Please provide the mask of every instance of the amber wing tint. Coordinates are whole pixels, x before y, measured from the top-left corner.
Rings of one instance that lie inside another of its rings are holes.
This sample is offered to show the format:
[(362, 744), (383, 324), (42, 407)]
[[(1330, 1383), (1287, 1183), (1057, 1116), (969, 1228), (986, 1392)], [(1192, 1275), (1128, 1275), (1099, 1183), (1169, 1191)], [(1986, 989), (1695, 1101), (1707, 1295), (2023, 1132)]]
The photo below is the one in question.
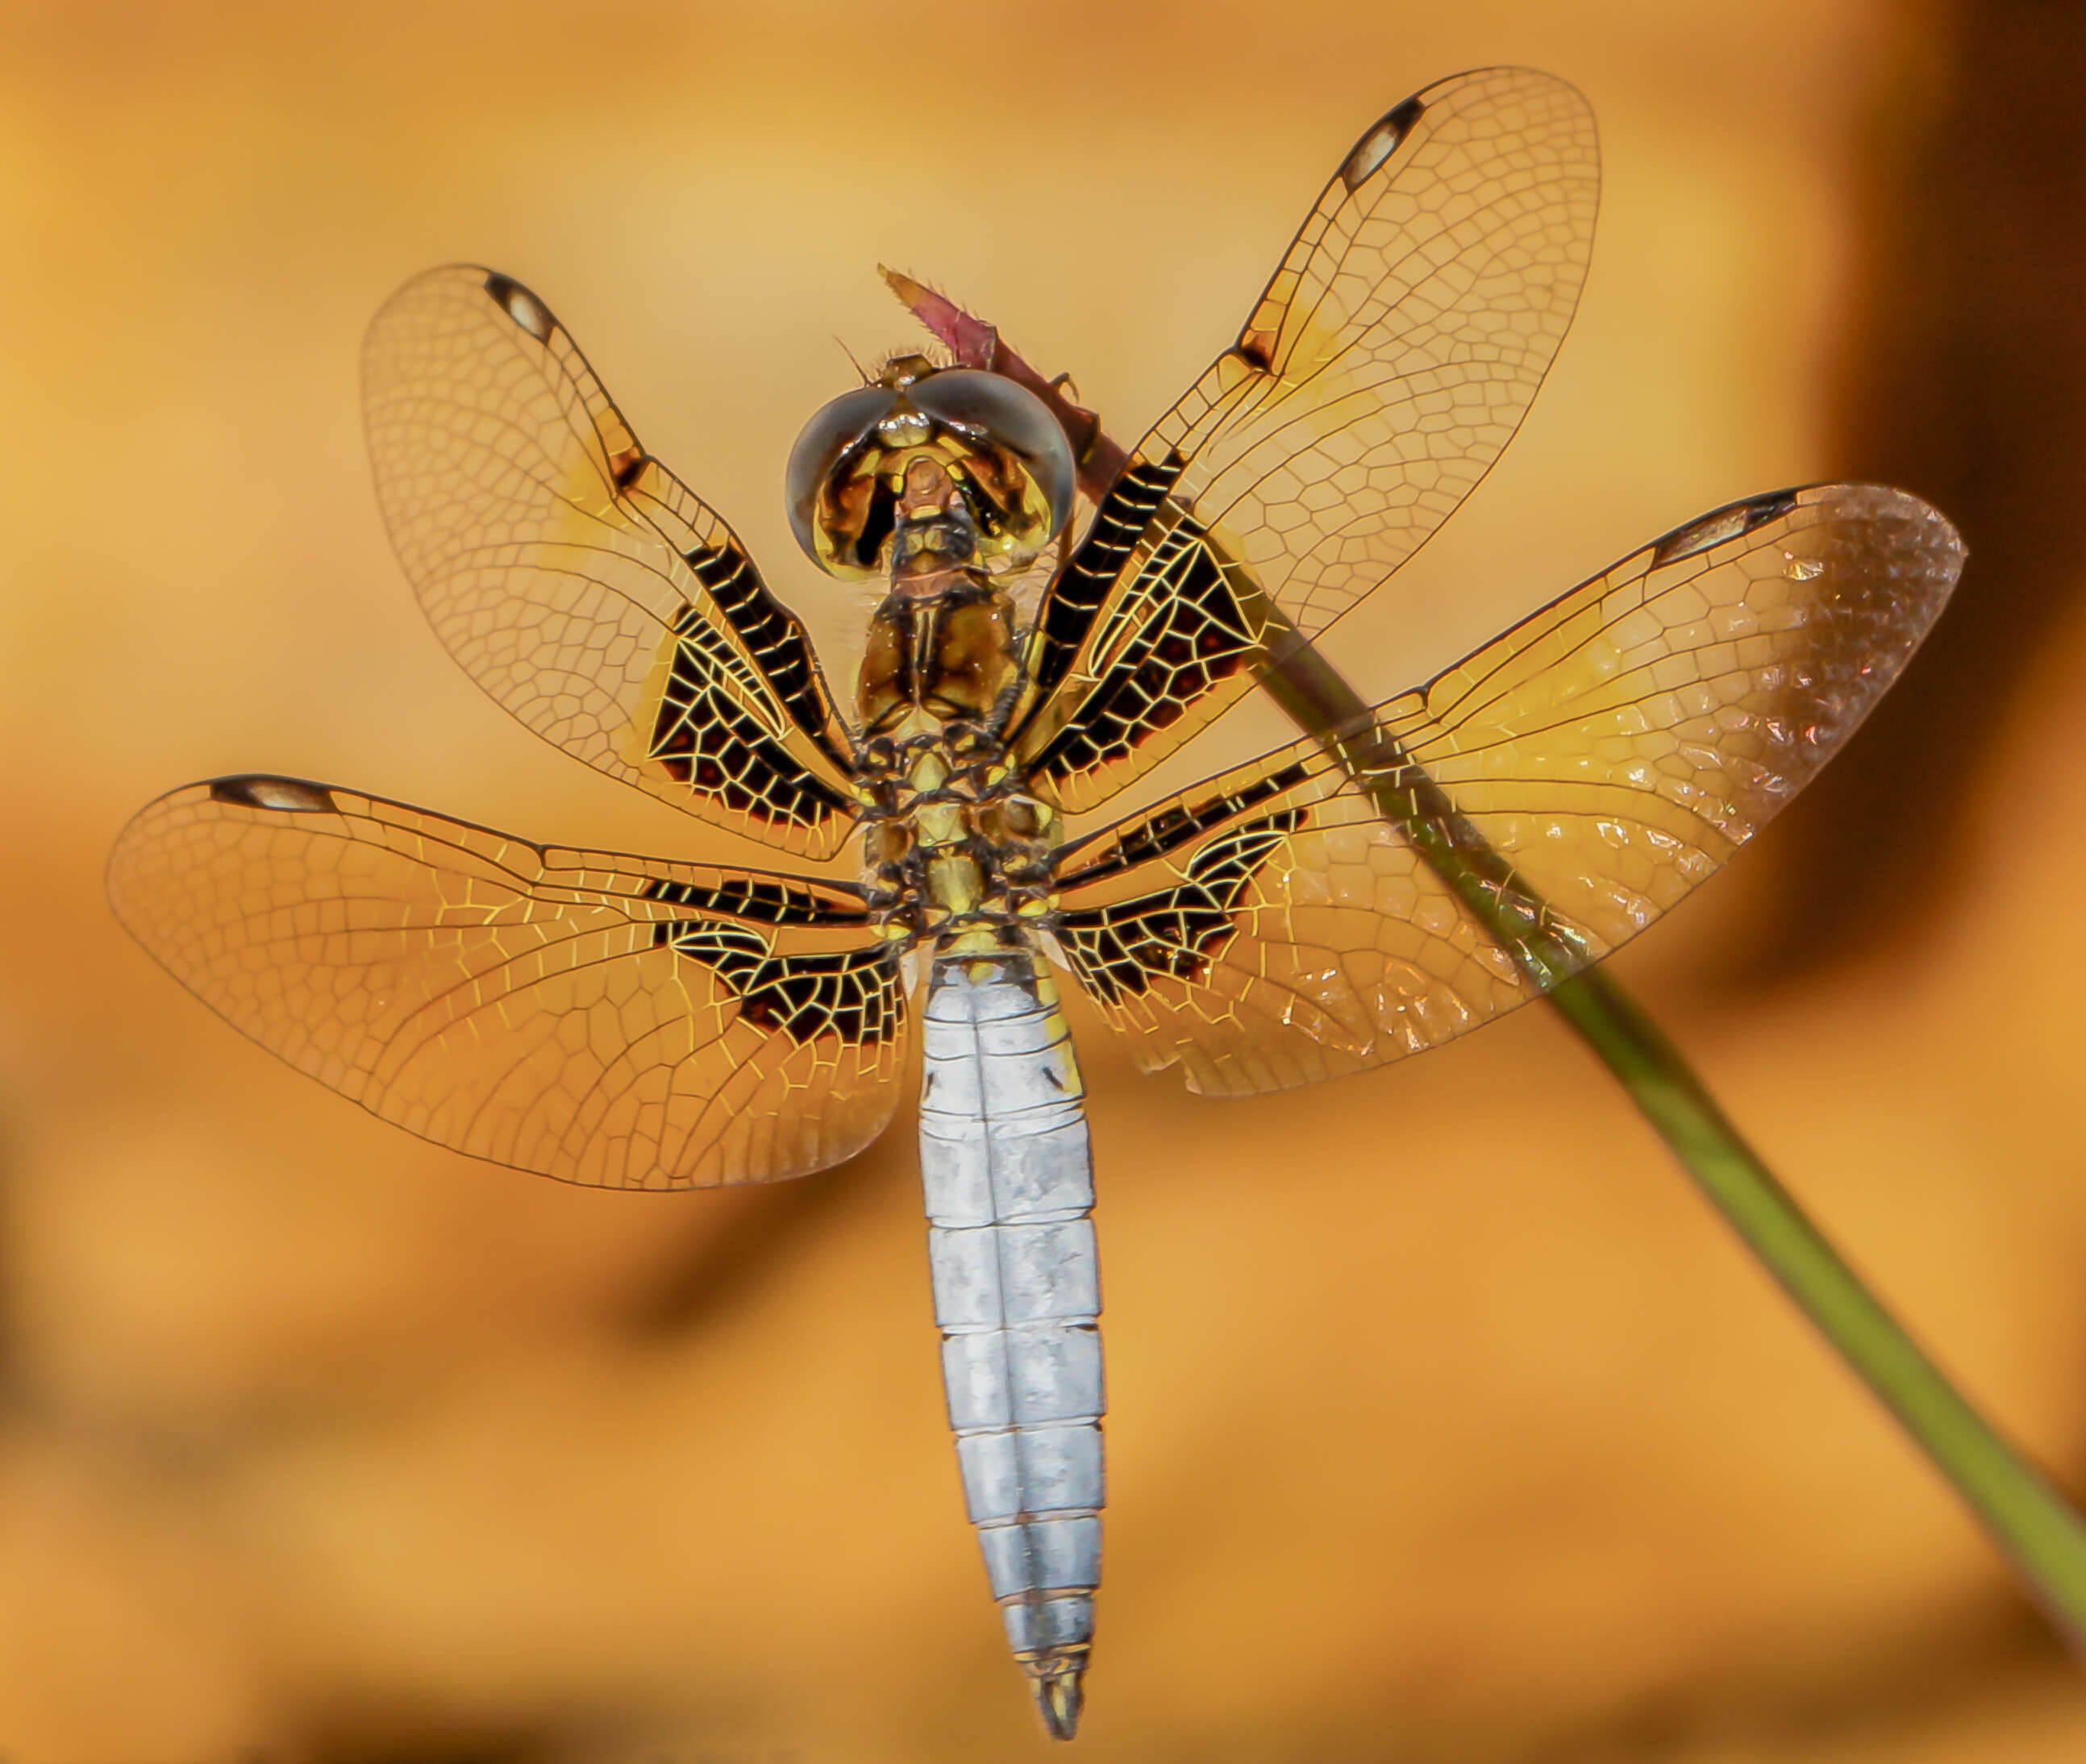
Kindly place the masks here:
[(1420, 690), (1379, 708), (1353, 748), (1378, 754), (1379, 801), (1315, 742), (1306, 741), (1187, 792), (1065, 851), (1058, 941), (1075, 976), (1152, 1070), (1180, 1064), (1192, 1088), (1215, 1094), (1252, 1093), (1356, 1071), (1437, 1044), (1535, 996), (1515, 953), (1493, 940), (1417, 847), (1423, 839), (1475, 865), (1496, 853), (1501, 889), (1526, 904), (1550, 946), (1576, 952), (1576, 966), (1606, 955), (1715, 870), (1824, 764), (1891, 682), (1940, 610), (1962, 565), (1960, 541), (1942, 516), (1902, 491), (1833, 485), (1752, 499), (1693, 521), (1569, 593)]
[(1569, 324), (1590, 256), (1599, 182), (1594, 123), (1584, 99), (1568, 84), (1530, 70), (1495, 69), (1457, 77), (1409, 98), (1364, 135), (1327, 187), (1237, 339), (1148, 435), (1041, 607), (1032, 658), (1035, 691), (1016, 722), (1016, 753), (1068, 809), (1104, 801), (1238, 696), (1256, 647), (1285, 623), (1313, 635), (1378, 585), (1450, 516), (1515, 433)]
[(806, 879), (546, 848), (404, 805), (292, 780), (251, 776), (188, 786), (147, 806), (120, 837), (109, 872), (111, 898), (125, 924), (176, 976), (247, 1035), (376, 1115), (454, 1150), (573, 1182), (611, 1187), (669, 1188), (785, 1179), (840, 1161), (868, 1143), (891, 1119), (905, 1048), (903, 1005), (895, 960), (875, 937), (858, 891)]
[(364, 351), (364, 409), (379, 499), (394, 542), (437, 634), (469, 674), (528, 727), (591, 765), (720, 823), (802, 854), (831, 856), (851, 831), (850, 749), (802, 627), (768, 592), (731, 529), (645, 452), (570, 338), (539, 299), (509, 278), (467, 266), (422, 274), (394, 295), (372, 324)]

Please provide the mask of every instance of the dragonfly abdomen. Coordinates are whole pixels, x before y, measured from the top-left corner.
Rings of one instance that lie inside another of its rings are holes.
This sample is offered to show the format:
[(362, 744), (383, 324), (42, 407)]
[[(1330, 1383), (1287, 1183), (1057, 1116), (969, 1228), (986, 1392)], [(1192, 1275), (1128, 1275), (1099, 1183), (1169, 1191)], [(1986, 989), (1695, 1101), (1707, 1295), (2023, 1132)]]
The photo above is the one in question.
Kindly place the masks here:
[(1049, 976), (1032, 950), (1005, 948), (986, 956), (936, 955), (923, 1023), (925, 1076), (921, 1116), (922, 1158), (937, 1322), (943, 1333), (945, 1387), (969, 1511), (1015, 1654), (1031, 1677), (1051, 1732), (1069, 1738), (1079, 1717), (1079, 1681), (1092, 1637), (1092, 1596), (1099, 1581), (1104, 1398), (1091, 1158), (1079, 1070)]

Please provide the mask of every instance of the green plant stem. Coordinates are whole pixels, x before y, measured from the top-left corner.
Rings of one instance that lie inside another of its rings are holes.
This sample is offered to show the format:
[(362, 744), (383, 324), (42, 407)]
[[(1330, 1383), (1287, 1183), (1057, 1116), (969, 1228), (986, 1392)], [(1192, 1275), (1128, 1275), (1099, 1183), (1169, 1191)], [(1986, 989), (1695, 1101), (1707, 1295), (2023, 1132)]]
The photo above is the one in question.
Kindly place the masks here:
[(1948, 1479), (2020, 1572), (2075, 1654), (2086, 1657), (2086, 1524), (2046, 1477), (1956, 1389), (1856, 1274), (1752, 1150), (1657, 1024), (1618, 984), (1586, 960), (1569, 929), (1522, 887), (1509, 863), (1457, 813), (1451, 800), (1381, 731), (1358, 694), (1303, 637), (1284, 629), (1260, 665), (1261, 683), (1299, 727), (1326, 748), (1562, 1018), (1613, 1075), (1693, 1180), (1802, 1311)]
[[(1952, 1485), (2016, 1568), (2074, 1653), (2086, 1658), (2086, 1524), (2050, 1481), (1983, 1418), (1897, 1322), (1746, 1142), (1671, 1043), (1627, 993), (1588, 962), (1582, 941), (1522, 885), (1509, 863), (1457, 811), (1449, 796), (1381, 730), (1360, 695), (1263, 596), (1246, 610), (1262, 622), (1260, 682), (1300, 729), (1331, 754), (1616, 1078), (1695, 1182), (1781, 1286)], [(968, 365), (990, 368), (1028, 386), (1052, 406), (1078, 447), (1082, 487), (1099, 501), (1128, 461), (1091, 413), (1074, 405), (981, 323), (913, 281), (885, 272), (894, 293)]]
[(2018, 1571), (2075, 1655), (2086, 1655), (2086, 1531), (2077, 1512), (2025, 1456), (2009, 1444), (1938, 1368), (1854, 1271), (1748, 1144), (1654, 1021), (1599, 968), (1560, 981), (1547, 1001), (1607, 1067), (1700, 1188), (1806, 1316), (1892, 1414), (1958, 1493)]

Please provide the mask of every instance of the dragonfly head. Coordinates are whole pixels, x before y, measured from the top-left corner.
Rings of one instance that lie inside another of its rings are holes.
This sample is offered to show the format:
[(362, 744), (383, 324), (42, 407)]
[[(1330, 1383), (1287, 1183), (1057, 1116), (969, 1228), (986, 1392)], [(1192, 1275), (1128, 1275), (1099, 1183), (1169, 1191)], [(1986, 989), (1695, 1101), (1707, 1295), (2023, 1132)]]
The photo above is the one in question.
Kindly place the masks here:
[(1056, 538), (1072, 513), (1076, 471), (1065, 431), (1040, 400), (1010, 379), (983, 370), (939, 368), (915, 355), (895, 359), (874, 382), (837, 397), (814, 416), (791, 451), (785, 488), (793, 529), (802, 549), (822, 569), (844, 580), (940, 575), (964, 567), (997, 572), (1024, 565)]

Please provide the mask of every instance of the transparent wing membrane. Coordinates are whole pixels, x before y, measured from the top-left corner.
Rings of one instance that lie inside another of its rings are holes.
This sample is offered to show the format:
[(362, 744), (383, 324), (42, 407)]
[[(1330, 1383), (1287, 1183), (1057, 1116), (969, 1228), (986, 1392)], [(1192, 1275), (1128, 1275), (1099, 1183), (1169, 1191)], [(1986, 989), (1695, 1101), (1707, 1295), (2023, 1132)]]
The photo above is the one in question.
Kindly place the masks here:
[(109, 894), (126, 927), (185, 985), (256, 1042), (379, 1116), (451, 1149), (573, 1182), (616, 1188), (677, 1188), (789, 1178), (840, 1161), (871, 1141), (892, 1116), (906, 1027), (895, 959), (875, 935), (858, 891), (807, 879), (546, 848), (411, 807), (300, 780), (248, 776), (188, 786), (149, 805), (126, 829), (110, 861)]
[(1581, 966), (1608, 954), (1714, 872), (1826, 763), (1897, 674), (1944, 603), (1962, 564), (1961, 543), (1946, 521), (1915, 497), (1873, 487), (1828, 486), (1752, 499), (1693, 521), (1563, 597), (1418, 691), (1377, 708), (1372, 729), (1347, 731), (1347, 753), (1362, 756), (1363, 784), (1317, 741), (1307, 740), (1199, 786), (1065, 850), (1057, 937), (1073, 975), (1152, 1070), (1178, 1064), (1197, 1090), (1243, 1095), (1360, 1070), (1438, 1044), (1536, 996), (1515, 949), (1501, 947), (1419, 848), (1426, 840), (1472, 863), (1474, 881), (1513, 905), (1528, 929), (1527, 954)]
[(508, 277), (464, 265), (429, 271), (401, 288), (374, 320), (364, 349), (364, 410), (379, 499), (397, 551), (439, 636), (471, 677), (530, 729), (598, 769), (734, 831), (810, 856), (832, 856), (852, 830), (851, 750), (802, 626), (768, 592), (731, 529), (645, 452), (568, 334), (536, 296)]
[[(1037, 924), (1142, 1061), (1211, 1092), (1253, 1092), (1364, 1069), (1462, 1033), (1619, 946), (1726, 861), (1844, 742), (1925, 634), (1960, 569), (1960, 542), (1939, 515), (1900, 491), (1836, 485), (1760, 497), (1702, 516), (1556, 601), (1424, 687), (1056, 852), (1058, 910)], [(379, 1115), (456, 1149), (582, 1183), (660, 1188), (787, 1177), (849, 1156), (889, 1120), (906, 1033), (896, 952), (951, 908), (909, 870), (879, 894), (807, 879), (545, 848), (412, 808), (292, 780), (253, 776), (189, 787), (148, 807), (122, 835), (109, 874), (119, 912), (160, 961), (250, 1036)], [(999, 759), (976, 776), (1080, 812), (1105, 801), (1237, 699), (1270, 652), (1322, 630), (1405, 561), (1480, 479), (1521, 422), (1572, 317), (1590, 248), (1599, 176), (1592, 116), (1569, 85), (1512, 68), (1459, 75), (1400, 104), (1362, 137), (1327, 186), (1232, 345), (1143, 440), (1041, 603)], [(889, 852), (964, 846), (984, 870), (1028, 856), (1001, 801), (864, 773), (799, 623), (770, 595), (731, 529), (646, 453), (548, 308), (509, 277), (461, 266), (415, 278), (379, 313), (364, 357), (368, 431), (385, 518), (436, 630), (473, 677), (528, 726), (593, 765), (718, 824), (815, 858), (836, 853), (876, 787)]]
[(1032, 649), (1033, 693), (1015, 728), (1016, 754), (1068, 810), (1087, 810), (1107, 799), (1233, 702), (1249, 682), (1253, 655), (1291, 629), (1314, 635), (1383, 581), (1459, 506), (1516, 431), (1570, 323), (1590, 253), (1599, 182), (1594, 123), (1584, 99), (1570, 85), (1531, 70), (1496, 68), (1441, 82), (1401, 104), (1363, 136), (1321, 197), (1237, 340), (1141, 442), (1083, 544), (1044, 600)]

